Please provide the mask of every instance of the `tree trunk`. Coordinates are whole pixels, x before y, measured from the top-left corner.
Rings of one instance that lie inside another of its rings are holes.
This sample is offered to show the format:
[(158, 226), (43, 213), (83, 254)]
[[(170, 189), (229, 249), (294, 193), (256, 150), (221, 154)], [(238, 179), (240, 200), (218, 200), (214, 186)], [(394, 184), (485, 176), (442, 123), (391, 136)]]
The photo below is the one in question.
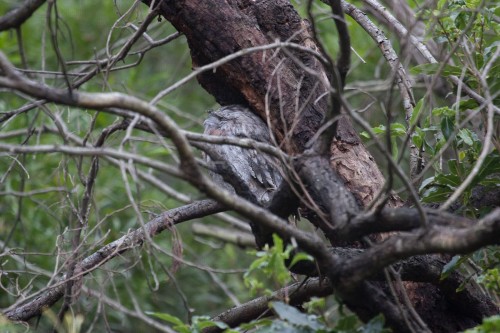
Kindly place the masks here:
[[(198, 76), (199, 83), (222, 105), (235, 104), (247, 104), (264, 119), (269, 118), (274, 135), (284, 151), (291, 154), (301, 153), (316, 133), (321, 124), (328, 106), (328, 98), (326, 85), (327, 75), (320, 61), (311, 54), (304, 51), (271, 49), (247, 54), (218, 67), (216, 71), (208, 71)], [(191, 52), (193, 68), (197, 68), (249, 47), (262, 46), (279, 40), (300, 44), (314, 51), (318, 51), (307, 22), (301, 19), (289, 1), (232, 1), (224, 2), (212, 0), (208, 1), (162, 1), (161, 13), (180, 31), (186, 36)], [(363, 207), (371, 202), (377, 192), (383, 187), (384, 179), (372, 156), (361, 142), (349, 119), (345, 117), (340, 120), (336, 138), (331, 146), (331, 164)], [(400, 201), (393, 197), (391, 206), (401, 205)], [(266, 106), (270, 116), (266, 117)]]
[[(294, 155), (302, 153), (321, 125), (329, 106), (327, 90), (328, 76), (320, 60), (309, 52), (288, 48), (274, 48), (245, 54), (221, 65), (215, 70), (206, 71), (198, 76), (199, 83), (222, 105), (235, 104), (246, 104), (258, 115), (269, 122), (277, 142), (285, 152)], [(247, 0), (164, 0), (161, 4), (161, 14), (185, 35), (190, 48), (193, 68), (200, 67), (247, 48), (266, 45), (278, 41), (298, 43), (312, 51), (318, 52), (307, 21), (301, 19), (288, 0), (251, 1)], [(355, 197), (360, 207), (366, 207), (383, 187), (385, 181), (372, 156), (360, 140), (349, 119), (345, 116), (339, 120), (337, 134), (330, 146), (330, 166), (340, 177), (348, 189)], [(450, 301), (433, 285), (419, 285), (409, 283), (410, 297), (431, 330), (446, 332), (469, 327), (479, 320), (469, 318), (460, 310), (452, 308)], [(389, 200), (389, 207), (397, 207), (402, 205), (400, 198), (394, 197)], [(363, 308), (359, 313), (376, 313), (381, 311), (373, 308), (366, 312)], [(445, 328), (440, 324), (454, 322), (456, 326)], [(494, 308), (486, 306), (485, 315)], [(355, 308), (361, 304), (348, 304)]]

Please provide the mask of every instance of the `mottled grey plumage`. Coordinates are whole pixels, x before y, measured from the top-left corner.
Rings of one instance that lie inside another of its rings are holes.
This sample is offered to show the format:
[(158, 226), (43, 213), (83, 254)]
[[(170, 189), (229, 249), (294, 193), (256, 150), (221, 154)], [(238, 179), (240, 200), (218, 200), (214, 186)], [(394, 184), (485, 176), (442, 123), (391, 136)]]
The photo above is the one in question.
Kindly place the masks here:
[[(214, 145), (211, 150), (207, 152), (206, 159), (212, 169), (219, 174), (210, 174), (215, 181), (238, 194), (263, 206), (267, 205), (271, 198), (271, 193), (282, 183), (282, 177), (279, 171), (278, 163), (276, 159), (254, 149), (248, 149), (233, 145)], [(241, 105), (229, 105), (214, 111), (209, 111), (209, 117), (204, 121), (205, 133), (211, 135), (253, 139), (260, 142), (271, 143), (268, 127), (264, 121), (247, 108)]]

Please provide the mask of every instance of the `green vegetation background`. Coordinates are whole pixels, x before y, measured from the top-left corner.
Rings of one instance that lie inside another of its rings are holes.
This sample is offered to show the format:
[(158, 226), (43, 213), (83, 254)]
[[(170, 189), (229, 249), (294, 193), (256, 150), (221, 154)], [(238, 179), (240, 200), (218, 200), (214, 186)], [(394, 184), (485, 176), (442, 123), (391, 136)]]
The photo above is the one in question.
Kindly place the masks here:
[[(134, 298), (143, 310), (173, 314), (186, 321), (188, 317), (188, 309), (196, 315), (214, 315), (234, 305), (219, 284), (227, 284), (232, 293), (242, 302), (253, 297), (243, 283), (243, 273), (254, 258), (246, 250), (211, 239), (203, 239), (192, 234), (190, 222), (178, 225), (175, 235), (167, 231), (154, 239), (155, 243), (169, 253), (173, 253), (173, 247), (181, 241), (183, 248), (182, 259), (203, 267), (214, 267), (220, 270), (239, 270), (238, 273), (225, 274), (211, 272), (184, 264), (172, 277), (166, 269), (174, 265), (171, 257), (147, 244), (112, 261), (86, 278), (85, 286), (117, 299), (125, 308), (134, 308)], [(37, 154), (13, 157), (0, 156), (0, 192), (26, 192), (49, 188), (62, 188), (66, 190), (28, 196), (1, 195), (0, 200), (0, 237), (12, 251), (22, 254), (27, 261), (51, 273), (61, 262), (56, 255), (70, 250), (71, 225), (75, 223), (72, 207), (79, 207), (84, 187), (78, 175), (78, 164), (82, 161), (84, 174), (88, 171), (90, 158), (83, 159), (57, 154)], [(113, 54), (133, 32), (132, 25), (138, 26), (146, 15), (147, 7), (142, 4), (115, 25), (116, 20), (134, 3), (130, 0), (110, 1), (71, 1), (57, 1), (58, 19), (58, 46), (65, 61), (90, 60), (103, 57), (108, 40)], [(148, 100), (190, 72), (191, 64), (187, 44), (182, 36), (172, 42), (149, 51), (137, 66), (122, 70), (99, 74), (79, 89), (84, 91), (101, 92), (120, 91)], [(118, 169), (102, 160), (94, 193), (92, 210), (82, 255), (87, 256), (103, 245), (122, 236), (129, 230), (139, 227), (138, 219), (126, 195), (124, 181)], [(22, 26), (23, 45), (28, 67), (49, 73), (30, 74), (39, 81), (43, 79), (49, 85), (64, 88), (64, 80), (59, 76), (55, 81), (50, 71), (60, 71), (47, 26), (45, 5)], [(187, 130), (201, 132), (206, 110), (217, 107), (215, 101), (193, 80), (164, 98), (159, 106)], [(375, 86), (388, 79), (389, 70), (377, 47), (363, 30), (348, 17), (353, 48), (357, 54), (352, 57), (353, 66), (348, 78), (348, 87), (357, 87), (371, 82)], [(88, 134), (91, 141), (97, 138), (103, 129), (117, 121), (116, 116), (100, 113), (92, 124), (96, 112), (48, 104), (47, 108), (61, 117), (70, 131), (81, 137)], [(89, 325), (98, 311), (106, 312), (107, 324), (100, 315), (95, 324), (97, 328), (109, 327), (122, 332), (142, 331), (148, 329), (142, 322), (107, 307), (98, 309), (96, 299), (83, 293), (78, 303), (78, 312), (84, 315), (85, 325)], [(135, 200), (139, 203), (145, 221), (166, 210), (183, 205), (146, 183), (138, 182), (128, 175)], [(356, 109), (374, 103), (364, 115), (375, 126), (384, 122), (387, 90), (347, 89), (349, 101)], [(0, 268), (21, 272), (0, 276), (4, 288), (29, 287), (27, 295), (46, 286), (50, 278), (43, 275), (22, 274), (23, 264), (6, 259)], [(174, 161), (173, 157), (152, 136), (139, 131), (133, 131), (133, 140), (124, 146), (131, 151), (164, 161)], [(19, 115), (0, 125), (0, 132), (14, 131), (21, 128), (47, 126), (53, 128), (54, 123), (41, 108)], [(0, 48), (18, 68), (23, 67), (15, 31), (0, 32)], [(25, 143), (26, 135), (4, 140), (9, 143), (44, 144), (64, 144), (60, 136), (47, 134), (33, 134)], [(324, 16), (319, 26), (323, 41), (331, 53), (335, 55), (336, 41), (334, 24)], [(21, 107), (26, 100), (7, 91), (0, 90), (0, 114)], [(203, 197), (188, 185), (166, 175), (158, 175), (173, 187), (194, 199)], [(175, 31), (166, 20), (154, 23), (148, 33), (154, 39), (163, 38)], [(396, 92), (390, 107), (397, 120), (404, 120)], [(1, 289), (0, 294), (0, 308), (10, 306), (16, 299)], [(16, 5), (18, 1), (1, 1), (0, 16)], [(118, 131), (106, 144), (117, 146), (125, 134)], [(138, 60), (138, 56), (130, 55), (117, 66), (129, 65)], [(40, 322), (41, 328), (51, 323), (45, 315)], [(219, 224), (214, 218), (206, 218), (202, 223)], [(68, 71), (73, 71), (82, 65), (68, 65)], [(302, 14), (306, 14), (302, 4), (296, 6)], [(398, 39), (392, 38), (393, 45), (398, 48)], [(424, 90), (415, 92), (422, 96)], [(147, 45), (142, 39), (140, 45)]]

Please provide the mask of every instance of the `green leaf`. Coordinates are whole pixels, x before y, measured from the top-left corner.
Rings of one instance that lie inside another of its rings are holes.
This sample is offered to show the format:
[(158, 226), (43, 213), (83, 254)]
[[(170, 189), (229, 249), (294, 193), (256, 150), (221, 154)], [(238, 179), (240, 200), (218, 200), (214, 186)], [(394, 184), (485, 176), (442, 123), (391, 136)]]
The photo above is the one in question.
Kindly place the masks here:
[(263, 250), (256, 253), (258, 259), (254, 260), (247, 271), (244, 275), (244, 283), (248, 288), (249, 286), (252, 293), (255, 293), (263, 288), (265, 293), (271, 293), (271, 289), (264, 289), (265, 284), (263, 278), (266, 278), (276, 284), (285, 285), (290, 279), (290, 272), (286, 266), (285, 261), (290, 258), (293, 248), (290, 244), (285, 250), (284, 245), (279, 235), (273, 234), (274, 245), (271, 249), (267, 246)]
[(440, 174), (430, 178), (424, 180), (419, 190), (421, 193), (423, 189), (425, 189), (422, 194), (422, 201), (426, 203), (436, 203), (445, 201), (451, 194), (461, 183), (461, 179), (458, 175), (454, 174)]
[(273, 234), (272, 236), (274, 245), (273, 246), (275, 251), (279, 253), (282, 253), (283, 251), (283, 241), (277, 234)]
[(419, 189), (420, 192), (426, 187), (434, 182), (435, 177), (430, 177), (422, 181), (422, 183)]
[(365, 324), (361, 331), (363, 333), (380, 333), (391, 332), (391, 330), (383, 328), (385, 324), (385, 320), (384, 315), (380, 314), (370, 320), (367, 324)]
[(446, 143), (446, 141), (442, 135), (438, 138), (438, 139), (435, 145), (434, 144), (434, 149), (436, 154), (443, 148)]
[(447, 186), (453, 189), (457, 187), (461, 184), (461, 179), (458, 175), (452, 174), (440, 174), (435, 177), (434, 182), (436, 184)]
[(462, 140), (462, 142), (469, 146), (472, 146), (474, 142), (474, 139), (472, 133), (469, 129), (460, 129), (458, 133), (458, 137)]
[(456, 255), (443, 267), (440, 278), (441, 281), (449, 277), (450, 274), (454, 271), (462, 264), (466, 261), (468, 260), (469, 256), (464, 256)]
[(500, 292), (500, 272), (498, 268), (492, 268), (494, 269), (489, 269), (487, 270), (481, 275), (477, 278), (478, 283), (483, 284), (486, 288), (498, 293)]
[[(455, 26), (459, 29), (464, 29), (467, 25), (469, 22), (471, 18), (471, 14), (470, 12), (462, 11), (463, 12), (459, 12), (458, 15), (451, 14), (453, 15), (449, 16), (454, 19)], [(459, 74), (454, 74), (457, 75), (461, 75)]]
[[(437, 4), (436, 8), (439, 10), (443, 9), (444, 5), (447, 4), (448, 0), (439, 0)], [(437, 11), (436, 16), (438, 16), (442, 13), (439, 11)]]
[(310, 255), (306, 253), (302, 252), (298, 252), (300, 253), (295, 254), (289, 266), (289, 267), (293, 267), (297, 262), (302, 261), (314, 261), (314, 258)]
[[(400, 123), (392, 123), (390, 127), (391, 132), (391, 136), (396, 137), (400, 137), (406, 135), (406, 126)], [(373, 132), (377, 135), (381, 135), (386, 133), (386, 126), (384, 125), (380, 125), (372, 128)], [(362, 131), (361, 135), (364, 136), (368, 138), (370, 137), (368, 133)]]
[(308, 333), (311, 331), (308, 329), (304, 330), (304, 329), (300, 327), (296, 327), (286, 322), (278, 320), (274, 320), (269, 326), (263, 327), (258, 327), (256, 331), (253, 332), (258, 333)]
[(341, 317), (340, 317), (335, 328), (338, 331), (345, 331), (349, 332), (354, 330), (358, 327), (359, 319), (354, 315), (345, 315)]
[[(496, 47), (500, 47), (500, 41), (495, 41), (489, 46), (484, 49), (485, 59), (485, 61), (488, 61), (495, 52)], [(500, 10), (500, 7), (498, 7), (499, 8)]]
[(305, 314), (299, 311), (295, 308), (282, 302), (271, 302), (270, 306), (278, 316), (281, 319), (286, 321), (294, 326), (305, 327), (315, 330), (325, 329), (325, 326), (320, 323), (319, 322), (316, 316), (310, 315)]
[(148, 312), (145, 313), (151, 316), (156, 317), (163, 320), (175, 325), (181, 326), (185, 326), (184, 322), (182, 320), (175, 316), (171, 315), (167, 313), (151, 312), (146, 311)]
[(445, 139), (448, 140), (451, 136), (454, 130), (454, 122), (452, 118), (450, 117), (444, 117), (441, 122), (441, 130)]
[(194, 324), (193, 325), (200, 331), (206, 328), (215, 326), (221, 329), (225, 329), (229, 327), (228, 326), (226, 323), (219, 321), (214, 321), (207, 319), (203, 319), (201, 320), (196, 320)]
[(411, 127), (415, 126), (418, 120), (419, 120), (419, 116), (421, 112), (423, 109), (422, 104), (423, 106), (423, 98), (419, 100), (414, 108), (411, 116), (409, 125)]
[(494, 187), (499, 186), (500, 182), (500, 177), (495, 177), (493, 178), (489, 178), (481, 181), (478, 183), (484, 186)]
[[(479, 105), (477, 101), (472, 99), (468, 99), (466, 100), (460, 100), (459, 105), (459, 107), (458, 105), (460, 111), (472, 110), (477, 108)], [(454, 106), (455, 108), (455, 105)]]
[(459, 176), (464, 174), (465, 173), (464, 170), (463, 163), (457, 162), (457, 160), (455, 159), (451, 159), (447, 161), (448, 167), (452, 175), (453, 174)]
[(376, 134), (381, 134), (385, 133), (386, 129), (387, 128), (383, 125), (380, 125), (377, 127), (372, 128), (373, 132)]
[(392, 123), (391, 126), (391, 136), (398, 137), (405, 136), (406, 134), (406, 128), (403, 124), (399, 123)]
[(429, 156), (433, 156), (439, 151), (436, 151), (435, 147), (428, 143), (427, 140), (424, 140), (424, 148), (427, 153), (431, 155)]
[(485, 160), (478, 173), (471, 184), (471, 186), (473, 186), (482, 181), (487, 177), (494, 174), (499, 173), (500, 173), (500, 157), (497, 152), (493, 152), (486, 157)]
[(170, 156), (170, 151), (166, 149), (163, 147), (155, 147), (155, 148), (148, 151), (148, 155), (149, 155), (152, 157), (159, 157), (157, 156), (167, 157), (169, 154)]
[(431, 126), (423, 127), (422, 130), (424, 132), (436, 132), (440, 130), (441, 129), (437, 126), (433, 126), (435, 125)]
[(412, 141), (418, 149), (421, 149), (424, 142), (424, 140), (422, 136), (417, 133), (413, 133), (412, 137)]
[(436, 73), (439, 67), (439, 63), (429, 63), (427, 64), (423, 64), (412, 67), (409, 71), (411, 75), (417, 75), (422, 74), (431, 75)]
[(146, 312), (147, 315), (153, 316), (170, 323), (173, 324), (173, 328), (178, 332), (183, 333), (188, 333), (192, 332), (191, 328), (181, 320), (177, 317), (174, 316), (167, 313), (151, 312)]
[(432, 115), (436, 117), (441, 117), (445, 116), (450, 117), (454, 117), (456, 113), (455, 110), (452, 109), (448, 107), (439, 107), (441, 108), (436, 108), (432, 110)]
[(264, 319), (255, 320), (249, 323), (244, 323), (239, 326), (239, 328), (243, 331), (252, 330), (260, 326), (268, 326), (272, 325), (273, 322), (274, 321), (268, 318), (264, 318)]
[(447, 187), (443, 186), (444, 187), (432, 187), (424, 191), (422, 195), (422, 202), (427, 203), (437, 203), (442, 202), (449, 198), (453, 190)]
[(306, 309), (308, 313), (310, 313), (319, 312), (324, 310), (326, 306), (326, 298), (324, 297), (311, 297), (311, 299), (303, 304), (304, 309)]
[(466, 151), (462, 151), (464, 150), (460, 151), (459, 150), (458, 158), (459, 156), (459, 161), (463, 161), (465, 159), (466, 155)]
[(465, 0), (465, 3), (468, 8), (472, 8), (473, 9), (478, 8), (479, 4), (480, 4), (481, 0)]

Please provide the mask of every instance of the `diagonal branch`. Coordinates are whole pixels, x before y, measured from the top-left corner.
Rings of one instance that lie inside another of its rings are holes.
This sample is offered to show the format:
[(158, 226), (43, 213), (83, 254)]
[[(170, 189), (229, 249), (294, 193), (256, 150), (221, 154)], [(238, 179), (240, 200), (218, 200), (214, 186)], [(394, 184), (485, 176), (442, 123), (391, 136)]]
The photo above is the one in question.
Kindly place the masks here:
[(19, 27), (28, 19), (32, 16), (34, 12), (46, 2), (46, 0), (25, 0), (23, 4), (18, 4), (16, 8), (8, 12), (4, 15), (0, 17), (0, 31)]
[[(74, 271), (80, 273), (71, 278), (75, 279), (90, 273), (110, 260), (123, 253), (138, 246), (142, 245), (145, 240), (160, 233), (174, 225), (190, 220), (217, 213), (225, 210), (221, 204), (211, 200), (202, 200), (177, 208), (167, 211), (147, 223), (143, 226), (106, 245), (83, 260)], [(3, 314), (12, 321), (26, 321), (41, 314), (44, 310), (57, 302), (64, 294), (66, 278), (64, 277), (54, 285), (40, 292), (36, 297), (29, 301), (23, 300), (22, 304), (15, 303), (8, 308)]]

